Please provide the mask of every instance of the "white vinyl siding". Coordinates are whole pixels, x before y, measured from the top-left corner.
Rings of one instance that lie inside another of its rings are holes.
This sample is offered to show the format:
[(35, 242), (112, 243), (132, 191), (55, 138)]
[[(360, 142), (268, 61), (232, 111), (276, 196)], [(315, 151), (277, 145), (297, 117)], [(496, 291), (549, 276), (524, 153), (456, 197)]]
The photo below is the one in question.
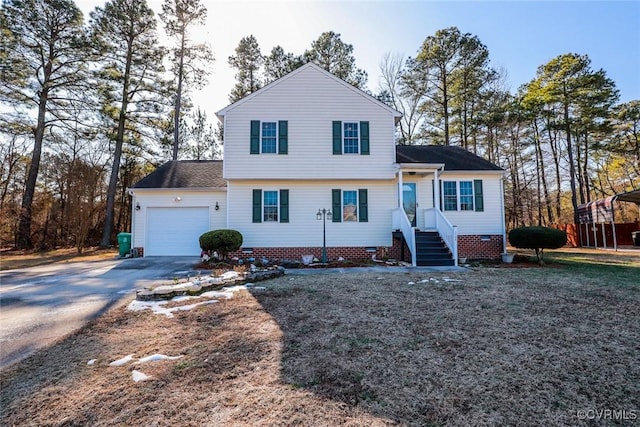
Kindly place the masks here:
[[(395, 182), (391, 180), (381, 181), (344, 181), (336, 180), (324, 182), (297, 180), (272, 182), (266, 181), (230, 181), (229, 186), (229, 208), (233, 214), (229, 216), (228, 227), (240, 231), (243, 235), (243, 247), (318, 247), (322, 245), (322, 222), (316, 219), (317, 209), (330, 209), (332, 205), (332, 189), (337, 188), (351, 189), (366, 188), (368, 192), (368, 222), (357, 222), (353, 221), (334, 223), (326, 219), (327, 247), (346, 246), (392, 246), (391, 212), (396, 200)], [(254, 188), (276, 188), (274, 187), (289, 188), (289, 223), (264, 222), (260, 223), (252, 223), (252, 193)]]
[[(228, 179), (336, 179), (394, 179), (395, 145), (394, 138), (395, 128), (393, 114), (367, 95), (358, 93), (317, 69), (308, 68), (284, 80), (275, 82), (246, 102), (239, 101), (225, 112), (224, 177)], [(261, 156), (251, 155), (247, 147), (250, 140), (250, 122), (258, 119), (272, 121), (263, 117), (282, 118), (288, 120), (288, 156)], [(370, 155), (333, 155), (333, 134), (332, 123), (338, 119), (350, 123), (369, 122), (369, 135)]]
[(502, 217), (503, 213), (501, 209), (502, 203), (501, 187), (500, 183), (501, 179), (501, 175), (497, 174), (482, 174), (482, 172), (477, 174), (467, 173), (446, 172), (441, 175), (442, 181), (472, 182), (477, 179), (481, 179), (483, 187), (483, 202), (484, 207), (482, 212), (461, 210), (453, 211), (444, 211), (443, 213), (452, 224), (458, 227), (458, 235), (481, 235), (485, 234), (489, 235), (502, 234)]

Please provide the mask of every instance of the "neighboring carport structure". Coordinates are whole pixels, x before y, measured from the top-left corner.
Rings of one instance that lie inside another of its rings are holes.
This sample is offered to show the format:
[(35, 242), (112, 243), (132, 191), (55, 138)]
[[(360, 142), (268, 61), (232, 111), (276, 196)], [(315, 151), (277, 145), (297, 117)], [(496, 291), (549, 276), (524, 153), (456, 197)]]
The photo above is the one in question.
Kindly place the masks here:
[[(636, 221), (635, 228), (633, 224), (624, 224), (623, 230), (620, 230), (620, 223), (616, 229), (615, 216), (615, 202), (622, 202), (634, 203), (640, 207), (640, 190), (634, 190), (583, 204), (578, 206), (580, 245), (588, 247), (600, 247), (607, 248), (609, 243), (613, 248), (617, 250), (621, 240), (626, 243), (626, 238), (631, 239), (631, 231), (640, 231), (640, 222)], [(607, 243), (607, 225), (611, 226), (611, 240)], [(625, 234), (617, 234), (621, 231)], [(597, 229), (600, 224), (600, 230)]]

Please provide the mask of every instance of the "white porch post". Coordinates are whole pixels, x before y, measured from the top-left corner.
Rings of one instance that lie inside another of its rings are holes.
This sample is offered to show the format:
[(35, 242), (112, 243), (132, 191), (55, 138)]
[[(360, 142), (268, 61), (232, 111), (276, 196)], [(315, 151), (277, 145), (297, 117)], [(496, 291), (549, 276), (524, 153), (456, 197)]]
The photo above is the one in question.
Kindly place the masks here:
[(401, 169), (399, 169), (398, 172), (398, 201), (399, 205), (398, 207), (403, 210), (403, 173)]
[(434, 208), (439, 210), (440, 208), (440, 191), (439, 176), (439, 172), (437, 168), (434, 173), (434, 204), (435, 204)]

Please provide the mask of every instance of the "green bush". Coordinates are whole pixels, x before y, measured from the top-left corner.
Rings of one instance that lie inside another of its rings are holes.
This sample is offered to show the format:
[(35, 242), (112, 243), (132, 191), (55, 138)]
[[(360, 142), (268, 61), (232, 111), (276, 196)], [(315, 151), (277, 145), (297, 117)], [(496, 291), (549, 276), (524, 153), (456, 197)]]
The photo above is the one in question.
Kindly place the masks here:
[(243, 237), (241, 233), (235, 230), (227, 229), (220, 229), (207, 232), (201, 235), (199, 239), (200, 247), (205, 251), (210, 253), (214, 251), (218, 253), (221, 259), (225, 259), (228, 253), (238, 250), (241, 246), (243, 241)]
[(544, 263), (543, 258), (544, 249), (554, 249), (559, 248), (565, 245), (567, 241), (567, 235), (564, 231), (546, 227), (536, 226), (530, 227), (522, 227), (514, 229), (509, 232), (509, 241), (511, 245), (517, 248), (528, 249), (534, 249), (537, 257), (539, 263)]

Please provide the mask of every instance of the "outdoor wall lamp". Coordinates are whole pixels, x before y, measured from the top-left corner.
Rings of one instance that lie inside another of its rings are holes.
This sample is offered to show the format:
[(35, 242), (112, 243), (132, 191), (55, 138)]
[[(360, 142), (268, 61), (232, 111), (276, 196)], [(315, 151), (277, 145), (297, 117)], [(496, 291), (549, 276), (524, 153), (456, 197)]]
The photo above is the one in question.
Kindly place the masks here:
[(140, 211), (141, 207), (139, 203), (140, 202), (136, 202), (135, 209), (136, 211)]
[(175, 197), (174, 200), (175, 202), (179, 202), (183, 199), (179, 196), (177, 197)]
[(218, 201), (216, 201), (215, 208), (215, 209), (217, 212), (220, 208)]

